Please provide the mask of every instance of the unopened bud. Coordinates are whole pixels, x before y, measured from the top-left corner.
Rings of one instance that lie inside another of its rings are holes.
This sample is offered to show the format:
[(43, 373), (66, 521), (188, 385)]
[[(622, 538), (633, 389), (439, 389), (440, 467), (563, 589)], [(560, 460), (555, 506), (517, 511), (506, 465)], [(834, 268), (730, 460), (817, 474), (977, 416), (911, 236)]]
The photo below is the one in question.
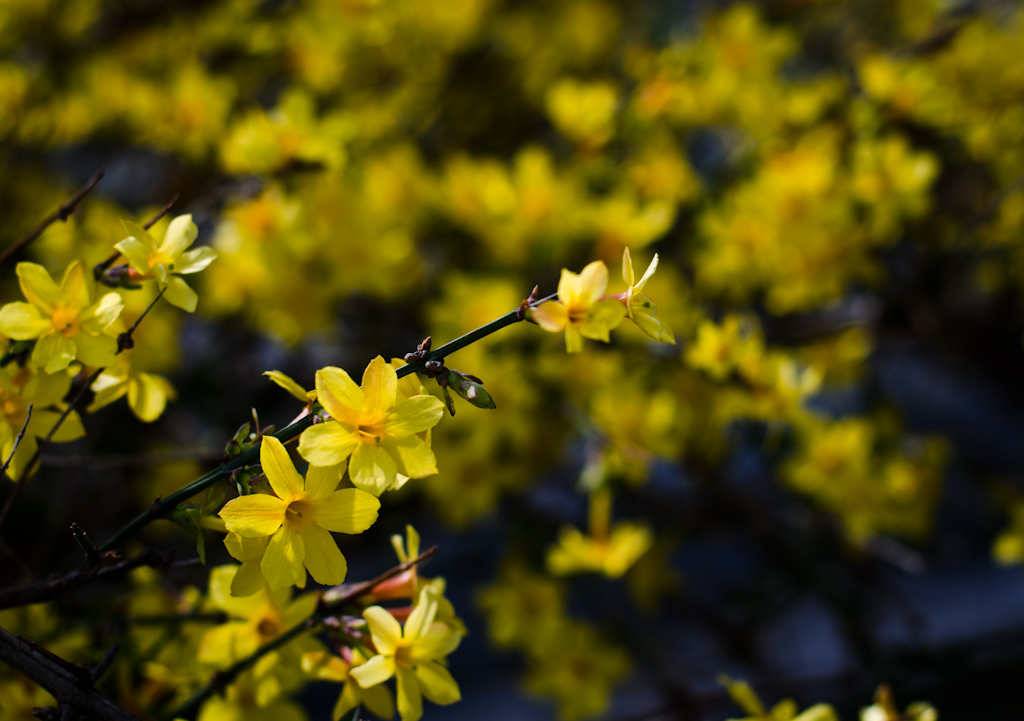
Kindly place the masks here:
[(459, 396), (476, 407), (486, 409), (492, 409), (496, 408), (493, 398), (484, 387), (481, 380), (474, 376), (462, 373), (456, 370), (448, 369), (448, 385)]

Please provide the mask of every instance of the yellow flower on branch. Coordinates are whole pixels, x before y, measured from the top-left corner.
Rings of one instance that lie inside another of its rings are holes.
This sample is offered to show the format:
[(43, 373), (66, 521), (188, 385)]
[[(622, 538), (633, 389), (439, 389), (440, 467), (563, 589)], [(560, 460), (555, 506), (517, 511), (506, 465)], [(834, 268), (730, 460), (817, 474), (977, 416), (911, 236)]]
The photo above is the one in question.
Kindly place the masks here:
[(642, 292), (645, 285), (658, 267), (659, 257), (656, 253), (640, 281), (635, 282), (629, 248), (624, 248), (622, 273), (624, 281), (629, 288), (622, 294), (621, 299), (625, 304), (627, 316), (647, 335), (658, 342), (675, 344), (675, 337), (673, 331), (664, 321), (657, 317), (657, 307), (649, 297)]
[(335, 420), (310, 427), (300, 436), (299, 453), (314, 466), (337, 466), (350, 457), (349, 475), (354, 485), (377, 496), (393, 485), (400, 474), (415, 479), (437, 473), (436, 458), (427, 443), (417, 435), (437, 425), (443, 414), (443, 403), (431, 395), (418, 395), (398, 401), (399, 385), (395, 369), (378, 355), (367, 367), (362, 378), (362, 387), (356, 385), (346, 371), (335, 367), (322, 368), (316, 374), (317, 399)]
[(158, 244), (152, 236), (141, 226), (129, 220), (121, 220), (130, 236), (114, 246), (128, 260), (133, 270), (140, 274), (139, 279), (156, 279), (162, 289), (166, 288), (164, 298), (171, 304), (188, 312), (195, 312), (199, 297), (181, 276), (196, 273), (206, 268), (217, 256), (217, 252), (208, 246), (185, 252), (197, 238), (198, 230), (190, 215), (176, 216), (170, 223), (162, 242)]
[(610, 340), (609, 334), (624, 318), (622, 308), (616, 300), (603, 298), (608, 284), (608, 269), (602, 261), (594, 261), (586, 266), (579, 275), (563, 268), (558, 288), (558, 300), (545, 302), (532, 310), (531, 318), (542, 328), (550, 332), (565, 332), (567, 353), (581, 352), (583, 337), (606, 342)]
[(342, 467), (310, 467), (304, 480), (297, 472), (282, 443), (272, 436), (263, 436), (260, 455), (262, 468), (276, 496), (261, 493), (242, 496), (227, 503), (219, 514), (228, 531), (248, 539), (271, 538), (259, 566), (271, 589), (279, 589), (289, 585), (305, 586), (307, 568), (316, 582), (327, 585), (337, 585), (343, 582), (347, 571), (347, 562), (329, 532), (355, 534), (363, 532), (375, 522), (380, 504), (374, 496), (357, 489), (335, 490), (342, 476)]
[(364, 664), (366, 660), (358, 650), (344, 650), (351, 655), (351, 662), (322, 651), (312, 652), (304, 654), (301, 660), (302, 670), (316, 679), (343, 683), (342, 691), (332, 712), (332, 721), (337, 721), (347, 712), (359, 705), (364, 706), (377, 716), (388, 719), (394, 715), (395, 704), (390, 691), (385, 687), (380, 685), (365, 689), (359, 686), (351, 675), (352, 670)]
[(28, 302), (9, 303), (0, 310), (0, 332), (14, 340), (37, 340), (31, 359), (32, 364), (52, 374), (65, 369), (75, 359), (88, 366), (105, 367), (113, 364), (117, 353), (117, 340), (105, 332), (117, 318), (123, 307), (123, 301), (116, 292), (107, 293), (96, 303), (92, 302), (94, 282), (87, 277), (81, 262), (76, 260), (67, 267), (61, 285), (57, 286), (45, 268), (37, 264), (26, 262), (19, 263), (16, 270), (22, 290)]
[(145, 422), (155, 421), (164, 411), (167, 401), (175, 398), (175, 390), (168, 380), (161, 375), (133, 371), (130, 353), (122, 353), (117, 359), (113, 367), (107, 368), (90, 387), (96, 393), (94, 402), (86, 410), (92, 413), (127, 395), (129, 406), (136, 417)]
[(458, 630), (435, 620), (439, 607), (439, 600), (435, 590), (428, 586), (421, 593), (418, 601), (403, 628), (391, 613), (379, 606), (368, 607), (363, 614), (369, 628), (374, 646), (378, 653), (361, 666), (351, 669), (349, 673), (363, 689), (369, 689), (386, 681), (394, 675), (397, 679), (398, 709), (403, 721), (417, 721), (422, 715), (422, 695), (437, 704), (446, 705), (461, 699), (459, 687), (447, 669), (439, 662), (459, 645), (462, 635)]

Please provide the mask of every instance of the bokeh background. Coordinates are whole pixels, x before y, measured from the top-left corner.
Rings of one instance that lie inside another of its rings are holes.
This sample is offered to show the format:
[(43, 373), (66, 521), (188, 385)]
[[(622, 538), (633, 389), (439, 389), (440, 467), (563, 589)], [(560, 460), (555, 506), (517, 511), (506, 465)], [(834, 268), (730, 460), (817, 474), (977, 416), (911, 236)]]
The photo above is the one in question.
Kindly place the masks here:
[[(159, 419), (143, 424), (123, 400), (85, 416), (86, 439), (44, 448), (43, 465), (2, 530), (6, 543), (38, 576), (75, 567), (80, 555), (66, 528), (74, 520), (102, 540), (129, 517), (219, 462), (225, 443), (255, 408), (263, 424), (287, 425), (303, 407), (260, 373), (277, 368), (311, 389), (316, 368), (338, 364), (357, 377), (372, 356), (401, 357), (427, 335), (443, 343), (516, 307), (535, 285), (554, 293), (560, 272), (604, 259), (617, 294), (623, 248), (630, 248), (638, 276), (656, 252), (661, 264), (646, 288), (678, 343), (657, 344), (629, 324), (569, 357), (560, 337), (522, 323), (452, 356), (448, 365), (481, 377), (498, 404), (494, 412), (462, 405), (432, 433), (440, 474), (386, 495), (380, 521), (364, 536), (343, 538), (351, 579), (368, 578), (394, 563), (387, 538), (411, 522), (439, 552), (423, 572), (441, 576), (470, 633), (450, 662), (465, 699), (453, 707), (427, 707), (427, 719), (720, 719), (742, 715), (715, 678), (719, 672), (748, 679), (767, 701), (831, 702), (845, 719), (856, 719), (881, 680), (892, 684), (900, 704), (927, 698), (945, 719), (1024, 719), (1020, 682), (1024, 662), (1024, 346), (1024, 15), (1017, 3), (979, 0), (783, 0), (755, 3), (586, 0), (123, 0), (0, 0), (0, 245), (12, 244), (101, 168), (107, 175), (67, 224), (56, 224), (23, 255), (58, 273), (76, 256), (96, 265), (125, 234), (120, 217), (142, 221), (180, 192), (173, 213), (191, 213), (219, 258), (193, 283), (201, 298), (195, 316), (159, 305), (137, 332), (132, 369), (166, 376), (177, 392)], [(38, 631), (88, 661), (128, 633), (106, 586), (61, 601)], [(583, 573), (549, 562), (569, 526), (587, 532), (594, 488), (610, 493), (612, 518), (636, 543)], [(195, 556), (195, 539), (166, 521), (149, 529), (142, 541)], [(312, 719), (327, 719), (338, 687), (311, 683), (299, 697)], [(205, 586), (206, 570), (184, 567), (163, 578), (165, 593)], [(216, 533), (206, 535), (210, 565), (230, 561)], [(154, 294), (150, 287), (133, 294), (126, 316), (137, 316)], [(112, 675), (110, 693), (138, 682), (131, 669)], [(5, 301), (20, 299), (11, 266), (2, 276)], [(13, 583), (22, 572), (4, 557), (0, 582)], [(0, 719), (25, 713), (0, 700)]]

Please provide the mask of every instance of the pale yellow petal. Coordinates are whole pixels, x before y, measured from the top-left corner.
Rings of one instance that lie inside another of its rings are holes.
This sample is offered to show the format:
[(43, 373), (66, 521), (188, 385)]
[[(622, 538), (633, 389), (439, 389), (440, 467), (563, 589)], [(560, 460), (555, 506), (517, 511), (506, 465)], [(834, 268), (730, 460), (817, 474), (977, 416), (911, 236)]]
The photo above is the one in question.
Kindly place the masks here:
[(303, 540), (290, 525), (284, 524), (271, 538), (261, 564), (262, 573), (271, 589), (276, 590), (292, 585), (305, 587), (306, 575), (304, 563), (305, 554)]
[(410, 478), (421, 478), (436, 474), (438, 472), (435, 455), (429, 446), (418, 436), (414, 435), (399, 439), (388, 438), (381, 444), (395, 462), (398, 472)]
[(634, 283), (635, 277), (632, 266), (630, 252), (628, 247), (624, 247), (622, 265), (622, 276), (627, 287), (632, 287)]
[(417, 664), (414, 672), (419, 683), (422, 694), (434, 703), (441, 705), (451, 704), (461, 699), (460, 689), (448, 670), (435, 661), (424, 661)]
[(305, 554), (304, 563), (310, 574), (317, 583), (330, 586), (339, 585), (344, 582), (347, 572), (347, 563), (336, 542), (327, 530), (314, 523), (303, 528), (299, 532), (303, 542)]
[(342, 422), (332, 421), (311, 426), (304, 431), (299, 439), (298, 450), (301, 456), (312, 465), (325, 467), (336, 466), (343, 464), (359, 443), (358, 438), (351, 426)]
[(395, 480), (397, 473), (397, 469), (395, 461), (384, 448), (372, 444), (360, 443), (352, 455), (349, 465), (349, 475), (353, 484), (358, 488), (378, 496), (388, 488)]
[(260, 565), (262, 559), (244, 561), (231, 581), (231, 595), (237, 597), (248, 597), (260, 591), (267, 586)]
[(150, 248), (148, 247), (136, 237), (129, 237), (113, 246), (127, 259), (130, 266), (141, 274), (145, 274), (149, 272), (150, 268)]
[(247, 538), (256, 538), (268, 536), (276, 532), (284, 521), (287, 504), (279, 498), (264, 494), (252, 494), (231, 500), (222, 508), (218, 515), (224, 520), (227, 530)]
[(190, 313), (195, 311), (198, 303), (198, 296), (194, 290), (179, 276), (170, 276), (167, 280), (166, 292), (164, 294), (164, 299), (172, 305)]
[[(368, 662), (357, 667), (350, 669), (349, 674), (364, 690), (383, 683), (392, 677), (395, 671), (395, 664), (393, 655), (375, 655)], [(366, 611), (376, 609), (386, 614), (387, 612), (379, 607), (372, 607)], [(381, 651), (380, 645), (376, 648)]]
[(48, 373), (52, 374), (64, 370), (75, 358), (77, 347), (74, 341), (57, 333), (48, 333), (38, 340), (32, 354), (31, 359), (33, 364), (44, 369)]
[(421, 634), (429, 628), (433, 622), (437, 612), (438, 604), (436, 593), (431, 588), (425, 588), (420, 594), (419, 599), (404, 625), (404, 639), (409, 642), (415, 642)]
[(606, 300), (595, 304), (589, 309), (583, 322), (576, 324), (582, 336), (586, 338), (608, 342), (610, 338), (610, 331), (619, 325), (625, 317), (625, 310), (623, 305), (615, 300)]
[[(368, 708), (372, 713), (381, 718), (389, 719), (394, 716), (395, 708), (395, 704), (390, 691), (385, 685), (377, 685), (367, 689), (359, 689), (358, 694), (362, 704)], [(357, 687), (355, 683), (351, 683), (347, 686)]]
[(0, 332), (9, 338), (16, 340), (27, 340), (39, 337), (53, 330), (52, 322), (49, 317), (44, 317), (37, 306), (27, 302), (14, 302), (4, 305), (0, 310)]
[(298, 383), (282, 372), (275, 370), (263, 372), (263, 375), (268, 377), (276, 384), (285, 390), (303, 403), (308, 403), (308, 398), (307, 391), (302, 388)]
[(304, 496), (304, 481), (302, 477), (296, 470), (283, 444), (276, 438), (272, 436), (263, 436), (260, 451), (260, 462), (263, 470), (271, 486), (280, 499), (287, 503)]
[(566, 325), (565, 332), (566, 351), (569, 353), (577, 353), (582, 351), (583, 347), (583, 339), (577, 324)]
[(191, 245), (198, 236), (198, 228), (192, 220), (191, 213), (175, 217), (170, 223), (159, 249), (164, 255), (170, 258), (175, 258)]
[(397, 686), (397, 705), (402, 721), (418, 721), (422, 715), (422, 695), (419, 683), (413, 671), (400, 666), (396, 668)]
[(608, 269), (603, 261), (593, 261), (584, 268), (579, 277), (578, 294), (577, 299), (580, 304), (589, 304), (596, 303), (604, 295), (608, 285), (609, 279)]
[(365, 415), (373, 421), (382, 417), (390, 411), (395, 404), (397, 392), (397, 375), (395, 369), (378, 354), (368, 365), (364, 372), (362, 379), (362, 388), (365, 398), (365, 404), (363, 408)]
[(61, 301), (60, 289), (43, 266), (29, 262), (22, 262), (17, 265), (16, 270), (22, 291), (28, 301), (39, 308), (47, 315), (51, 314)]
[(642, 290), (648, 280), (655, 272), (659, 263), (659, 257), (656, 253), (640, 281), (636, 285), (634, 290), (638, 292)]
[(205, 269), (214, 260), (218, 257), (217, 251), (209, 247), (202, 247), (183, 253), (172, 265), (171, 270), (176, 273), (183, 274), (191, 274), (199, 272)]
[(153, 422), (163, 414), (168, 398), (169, 383), (161, 377), (146, 373), (137, 373), (133, 378), (128, 387), (128, 400), (130, 408), (139, 419), (145, 422)]
[(243, 562), (253, 560), (260, 560), (264, 554), (270, 537), (251, 538), (247, 538), (234, 533), (228, 533), (224, 540), (225, 546), (230, 555), (237, 560)]
[(336, 491), (326, 498), (316, 502), (314, 508), (315, 523), (330, 531), (351, 534), (361, 533), (371, 527), (377, 518), (380, 506), (380, 500), (372, 494), (359, 489), (346, 488)]
[(106, 294), (86, 312), (82, 320), (84, 327), (95, 332), (103, 331), (110, 327), (120, 314), (124, 306), (123, 298), (116, 292)]
[(90, 304), (90, 293), (87, 284), (84, 270), (81, 261), (75, 260), (67, 268), (61, 286), (62, 305), (66, 308), (81, 312), (85, 310)]
[[(368, 625), (374, 645), (379, 654), (387, 655), (394, 654), (401, 642), (402, 636), (402, 630), (400, 624), (387, 610), (379, 606), (372, 606), (364, 610), (363, 615)], [(364, 685), (361, 680), (360, 685)]]
[(444, 403), (432, 395), (420, 395), (405, 400), (394, 406), (386, 416), (384, 421), (388, 437), (404, 437), (425, 431), (437, 425), (443, 416), (444, 412)]
[(318, 400), (333, 418), (348, 423), (353, 426), (358, 426), (366, 399), (363, 391), (343, 369), (335, 367), (326, 367), (317, 371), (315, 377), (315, 384)]
[(115, 363), (118, 347), (117, 340), (109, 335), (101, 334), (92, 334), (85, 332), (80, 332), (74, 336), (76, 348), (75, 354), (78, 360), (85, 365), (96, 368), (107, 368)]
[(532, 309), (530, 316), (542, 329), (551, 332), (560, 332), (565, 328), (568, 322), (568, 311), (566, 306), (562, 302), (556, 301), (547, 301)]
[(325, 467), (310, 465), (307, 470), (305, 480), (304, 497), (311, 501), (317, 501), (328, 497), (336, 490), (345, 470), (345, 463), (333, 466)]

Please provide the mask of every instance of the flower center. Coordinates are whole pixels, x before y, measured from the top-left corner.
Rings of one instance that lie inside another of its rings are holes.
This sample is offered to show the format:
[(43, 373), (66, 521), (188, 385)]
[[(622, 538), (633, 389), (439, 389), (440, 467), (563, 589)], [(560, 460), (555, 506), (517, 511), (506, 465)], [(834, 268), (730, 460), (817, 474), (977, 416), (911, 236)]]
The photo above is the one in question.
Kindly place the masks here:
[(290, 503), (286, 509), (285, 519), (288, 524), (295, 529), (299, 530), (307, 526), (314, 521), (314, 507), (309, 501), (303, 500), (297, 500)]
[(367, 425), (359, 425), (356, 430), (360, 441), (364, 443), (379, 445), (382, 441), (384, 436), (384, 426), (379, 424), (371, 424)]
[(52, 322), (55, 330), (66, 337), (74, 336), (79, 330), (78, 312), (72, 309), (62, 307), (58, 307), (53, 311)]
[(256, 625), (256, 631), (264, 642), (272, 639), (279, 635), (280, 630), (279, 625), (275, 619), (269, 617), (265, 617)]
[(411, 646), (403, 645), (399, 645), (395, 651), (395, 660), (397, 665), (409, 668), (413, 668), (415, 665), (411, 657)]

